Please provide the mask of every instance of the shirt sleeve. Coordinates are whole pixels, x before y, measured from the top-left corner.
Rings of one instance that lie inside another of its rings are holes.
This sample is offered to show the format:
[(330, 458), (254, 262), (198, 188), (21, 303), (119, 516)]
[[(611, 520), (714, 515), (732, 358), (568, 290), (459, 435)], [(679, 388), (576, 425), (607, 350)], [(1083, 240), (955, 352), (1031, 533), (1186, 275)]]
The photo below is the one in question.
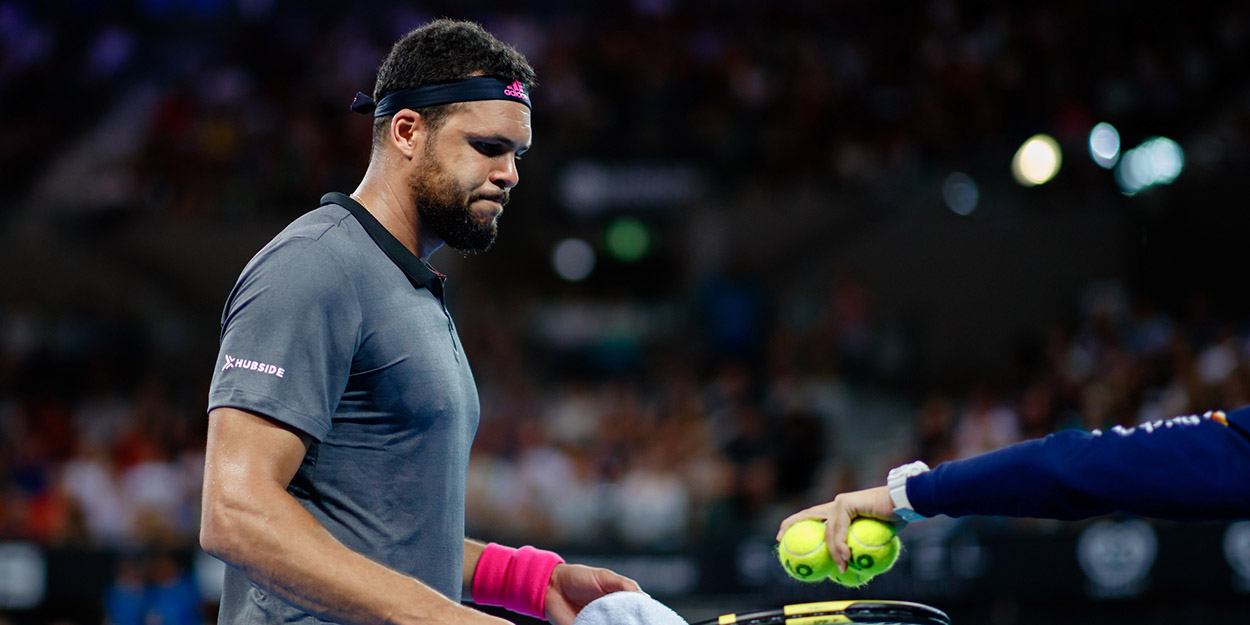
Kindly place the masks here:
[(345, 389), (359, 338), (360, 309), (355, 287), (328, 246), (317, 238), (295, 236), (267, 246), (245, 268), (229, 298), (223, 315), (220, 350), (209, 394), (209, 408), (230, 407), (256, 412), (299, 429), (321, 441), (330, 430), (331, 418)]
[(1228, 413), (1216, 412), (1142, 424), (1133, 428), (1115, 427), (1105, 432), (1063, 431), (965, 459), (943, 463), (931, 471), (907, 480), (907, 495), (916, 511), (927, 516), (991, 515), (1072, 520), (1116, 512), (1173, 520), (1223, 519), (1250, 517), (1250, 407)]

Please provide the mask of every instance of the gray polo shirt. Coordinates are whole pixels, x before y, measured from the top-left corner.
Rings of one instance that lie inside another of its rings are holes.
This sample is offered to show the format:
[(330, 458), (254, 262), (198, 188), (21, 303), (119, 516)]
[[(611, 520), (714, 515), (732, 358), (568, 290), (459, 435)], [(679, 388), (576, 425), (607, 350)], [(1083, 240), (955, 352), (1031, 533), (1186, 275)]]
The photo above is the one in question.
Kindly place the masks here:
[[(452, 599), (460, 601), (462, 586), (465, 486), (469, 449), (480, 418), (476, 386), (442, 295), (442, 278), (399, 244), (367, 211), (343, 194), (329, 194), (321, 207), (296, 219), (248, 262), (228, 299), (222, 321), (221, 346), (209, 396), (209, 408), (232, 407), (258, 413), (294, 427), (314, 438), (288, 490), (338, 541), (369, 558), (417, 578)], [(219, 623), (313, 623), (321, 621), (261, 589), (228, 566)]]

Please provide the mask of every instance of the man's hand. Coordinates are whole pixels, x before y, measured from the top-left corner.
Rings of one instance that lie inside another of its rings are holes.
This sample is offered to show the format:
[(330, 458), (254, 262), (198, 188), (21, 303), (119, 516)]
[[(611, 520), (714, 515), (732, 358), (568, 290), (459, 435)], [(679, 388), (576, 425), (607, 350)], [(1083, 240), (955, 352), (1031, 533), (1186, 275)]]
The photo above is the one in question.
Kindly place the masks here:
[(548, 621), (557, 625), (571, 625), (577, 615), (586, 605), (602, 596), (620, 591), (630, 591), (641, 592), (640, 586), (633, 580), (606, 569), (573, 564), (558, 564), (552, 573), (545, 599), (545, 611)]
[(863, 516), (876, 518), (898, 524), (898, 518), (893, 511), (893, 505), (886, 485), (874, 488), (839, 494), (833, 501), (808, 508), (787, 517), (781, 524), (776, 537), (779, 542), (789, 526), (803, 520), (814, 519), (826, 522), (826, 542), (834, 561), (840, 572), (845, 572), (851, 554), (850, 549), (846, 542), (848, 527), (853, 518)]

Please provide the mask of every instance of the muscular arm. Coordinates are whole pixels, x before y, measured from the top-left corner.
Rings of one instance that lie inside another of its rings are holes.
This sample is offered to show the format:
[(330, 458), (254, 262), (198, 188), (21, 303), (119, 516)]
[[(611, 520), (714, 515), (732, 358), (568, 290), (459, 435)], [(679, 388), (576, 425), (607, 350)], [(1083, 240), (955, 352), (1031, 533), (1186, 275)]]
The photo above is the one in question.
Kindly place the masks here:
[(471, 625), (501, 625), (505, 622), (461, 606), (413, 578), (384, 567), (351, 550), (335, 539), (286, 491), (305, 454), (309, 438), (259, 415), (230, 408), (217, 408), (210, 413), (206, 457), (201, 534), (201, 544), (206, 551), (236, 568), (254, 583), (320, 617), (344, 623), (446, 623)]

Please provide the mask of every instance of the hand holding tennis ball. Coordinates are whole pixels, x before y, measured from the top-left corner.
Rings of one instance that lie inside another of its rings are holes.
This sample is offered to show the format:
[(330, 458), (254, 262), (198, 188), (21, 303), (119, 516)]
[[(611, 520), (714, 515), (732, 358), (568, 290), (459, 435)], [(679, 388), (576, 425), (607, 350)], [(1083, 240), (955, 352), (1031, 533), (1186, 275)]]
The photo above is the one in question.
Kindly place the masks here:
[(848, 527), (847, 543), (851, 550), (851, 558), (848, 562), (847, 572), (854, 571), (861, 576), (868, 575), (867, 579), (889, 570), (894, 565), (901, 550), (901, 542), (891, 524), (871, 517), (856, 517)]
[(826, 532), (825, 522), (809, 519), (797, 522), (787, 529), (780, 542), (778, 553), (781, 564), (789, 575), (798, 580), (808, 582), (816, 582), (826, 579), (831, 572), (838, 572), (831, 555), (826, 546), (825, 536)]
[(896, 561), (901, 548), (901, 544), (891, 524), (869, 517), (856, 517), (848, 527), (847, 542), (851, 555), (846, 571), (838, 571), (825, 544), (825, 523), (814, 519), (807, 519), (794, 524), (783, 535), (779, 549), (779, 557), (788, 574), (802, 581), (814, 582), (826, 578), (846, 586), (855, 587), (862, 586), (873, 577), (890, 569)]

